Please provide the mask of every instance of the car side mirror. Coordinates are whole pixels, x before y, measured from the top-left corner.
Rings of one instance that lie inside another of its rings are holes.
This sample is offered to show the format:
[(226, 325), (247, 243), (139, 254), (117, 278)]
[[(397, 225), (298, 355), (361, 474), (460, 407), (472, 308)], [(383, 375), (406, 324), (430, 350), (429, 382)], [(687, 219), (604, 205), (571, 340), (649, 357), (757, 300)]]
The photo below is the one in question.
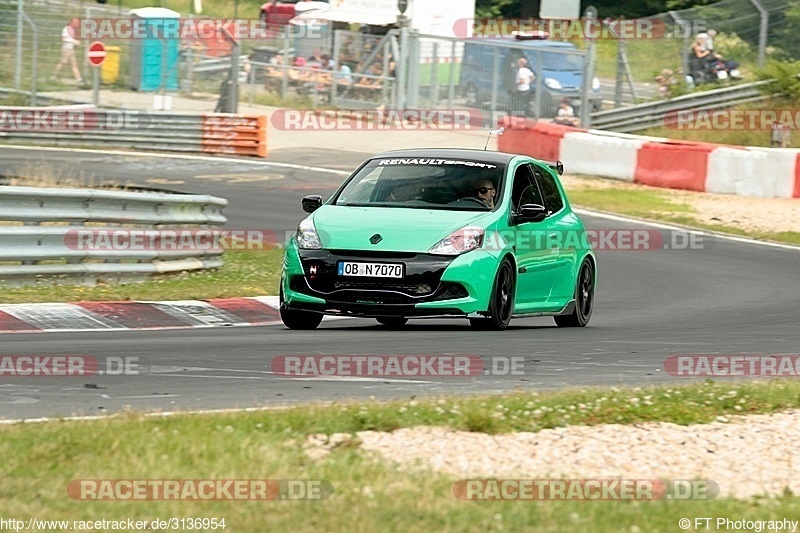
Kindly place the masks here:
[(312, 213), (322, 206), (323, 200), (320, 195), (307, 195), (302, 200), (302, 207), (304, 211), (308, 213)]
[(516, 223), (529, 222), (538, 222), (544, 220), (547, 216), (547, 211), (544, 206), (537, 204), (526, 204), (521, 206), (518, 212), (514, 217)]

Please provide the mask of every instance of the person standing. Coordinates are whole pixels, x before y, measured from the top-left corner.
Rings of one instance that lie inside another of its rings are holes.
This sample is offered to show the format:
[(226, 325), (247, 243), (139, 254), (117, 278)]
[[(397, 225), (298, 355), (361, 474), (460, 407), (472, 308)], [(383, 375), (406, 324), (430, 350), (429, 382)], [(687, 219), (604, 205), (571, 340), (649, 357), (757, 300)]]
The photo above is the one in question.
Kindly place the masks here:
[(78, 67), (75, 52), (75, 46), (80, 45), (80, 41), (77, 39), (77, 35), (80, 22), (78, 18), (74, 18), (62, 29), (61, 36), (62, 45), (61, 50), (61, 58), (54, 71), (52, 79), (56, 79), (63, 65), (69, 63), (77, 83), (81, 85), (84, 81)]
[(515, 78), (515, 83), (516, 89), (514, 97), (515, 105), (513, 106), (514, 110), (513, 114), (517, 116), (526, 116), (528, 112), (530, 97), (530, 93), (531, 85), (535, 78), (534, 74), (527, 66), (527, 61), (524, 57), (517, 60), (517, 68)]

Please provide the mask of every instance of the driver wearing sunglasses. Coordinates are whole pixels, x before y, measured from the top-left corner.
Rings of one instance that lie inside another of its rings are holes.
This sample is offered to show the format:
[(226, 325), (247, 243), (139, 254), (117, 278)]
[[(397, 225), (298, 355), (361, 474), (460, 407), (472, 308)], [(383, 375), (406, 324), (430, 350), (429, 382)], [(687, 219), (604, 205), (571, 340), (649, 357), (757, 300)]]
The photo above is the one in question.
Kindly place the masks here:
[(474, 196), (482, 201), (491, 208), (494, 208), (496, 191), (493, 182), (489, 179), (478, 179), (473, 184), (473, 192)]

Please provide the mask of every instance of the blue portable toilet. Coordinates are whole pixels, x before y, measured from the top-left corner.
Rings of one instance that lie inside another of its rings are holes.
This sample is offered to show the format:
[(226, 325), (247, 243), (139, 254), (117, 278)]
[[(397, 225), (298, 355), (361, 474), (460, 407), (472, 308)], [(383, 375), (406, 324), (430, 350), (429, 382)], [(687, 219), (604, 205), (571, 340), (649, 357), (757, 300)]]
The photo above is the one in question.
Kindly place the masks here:
[(164, 88), (161, 84), (166, 83), (166, 90), (174, 91), (178, 90), (179, 50), (179, 20), (180, 14), (172, 10), (158, 7), (146, 7), (129, 11), (136, 24), (144, 24), (144, 38), (135, 38), (131, 40), (130, 55), (130, 82), (132, 88), (141, 91), (157, 91)]

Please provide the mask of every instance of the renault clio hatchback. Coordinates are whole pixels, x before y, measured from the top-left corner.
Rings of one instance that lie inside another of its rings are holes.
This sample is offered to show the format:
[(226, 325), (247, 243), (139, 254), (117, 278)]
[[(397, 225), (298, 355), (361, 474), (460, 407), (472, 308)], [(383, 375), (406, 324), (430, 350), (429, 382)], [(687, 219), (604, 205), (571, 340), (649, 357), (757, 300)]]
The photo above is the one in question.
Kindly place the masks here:
[(592, 315), (597, 272), (596, 259), (580, 219), (571, 209), (558, 177), (564, 166), (543, 162), (527, 156), (476, 150), (416, 149), (386, 152), (375, 156), (363, 163), (326, 202), (319, 195), (306, 196), (301, 203), (309, 214), (286, 245), (280, 288), (280, 314), (285, 325), (292, 329), (316, 329), (325, 314), (373, 318), (387, 327), (402, 327), (410, 317), (464, 317), (476, 328), (505, 329), (512, 318), (551, 314), (559, 326), (584, 327)]

